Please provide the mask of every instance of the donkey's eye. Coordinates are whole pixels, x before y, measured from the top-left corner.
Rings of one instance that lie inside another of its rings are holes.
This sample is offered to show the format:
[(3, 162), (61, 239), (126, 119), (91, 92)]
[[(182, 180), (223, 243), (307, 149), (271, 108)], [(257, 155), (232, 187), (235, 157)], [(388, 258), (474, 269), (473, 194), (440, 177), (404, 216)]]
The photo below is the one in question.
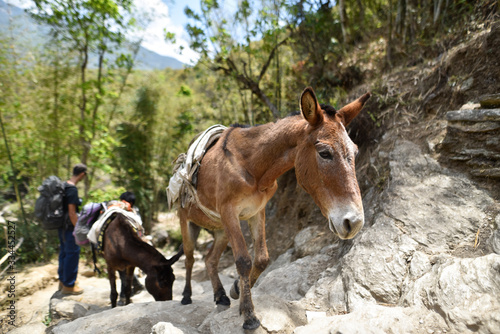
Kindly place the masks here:
[(322, 151), (318, 152), (321, 158), (329, 160), (332, 160), (333, 158), (333, 156), (329, 151), (325, 150), (327, 151)]

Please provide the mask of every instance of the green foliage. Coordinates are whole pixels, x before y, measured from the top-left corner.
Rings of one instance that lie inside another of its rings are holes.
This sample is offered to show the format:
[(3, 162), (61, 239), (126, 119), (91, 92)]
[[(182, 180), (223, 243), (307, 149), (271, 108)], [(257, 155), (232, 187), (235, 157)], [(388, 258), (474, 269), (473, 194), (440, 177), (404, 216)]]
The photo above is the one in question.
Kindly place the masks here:
[(87, 203), (100, 203), (113, 200), (118, 200), (120, 196), (123, 192), (128, 191), (123, 187), (109, 186), (102, 189), (101, 188), (90, 191), (86, 199), (88, 201), (82, 205), (84, 205)]
[(182, 243), (182, 234), (180, 228), (178, 228), (176, 229), (168, 230), (167, 233), (168, 231), (169, 238), (174, 249), (178, 249), (178, 248)]
[[(29, 11), (32, 18), (51, 27), (51, 33), (54, 43), (58, 47), (58, 51), (77, 61), (78, 79), (70, 83), (73, 93), (77, 92), (77, 97), (69, 107), (70, 112), (74, 112), (73, 121), (78, 130), (77, 145), (74, 149), (73, 154), (80, 157), (80, 161), (88, 165), (92, 170), (101, 169), (110, 171), (106, 161), (106, 154), (114, 143), (107, 135), (108, 119), (102, 115), (102, 109), (110, 108), (113, 102), (120, 94), (121, 88), (113, 85), (115, 78), (119, 73), (116, 68), (128, 74), (134, 64), (131, 55), (121, 54), (117, 55), (114, 62), (109, 58), (125, 41), (125, 33), (134, 27), (135, 21), (134, 17), (125, 20), (125, 15), (132, 13), (132, 1), (128, 0), (83, 0), (71, 1), (49, 0), (35, 0), (36, 7)], [(53, 94), (54, 103), (51, 107), (56, 115), (60, 115), (59, 104), (60, 87), (54, 87)], [(96, 71), (88, 69), (90, 58), (94, 53), (97, 58), (97, 67)], [(85, 182), (85, 194), (87, 194), (95, 174), (91, 172)], [(64, 83), (64, 79), (57, 76), (55, 81)], [(125, 79), (120, 84), (125, 85)]]
[(181, 96), (190, 97), (192, 95), (192, 91), (189, 87), (185, 85), (181, 85), (179, 92), (178, 91), (177, 96)]
[[(363, 63), (372, 62), (376, 71), (383, 71), (383, 65), (373, 62), (370, 51), (359, 52), (366, 41), (377, 39), (388, 56), (392, 49), (391, 65), (395, 66), (409, 55), (423, 58), (441, 50), (435, 44), (435, 39), (447, 33), (449, 41), (462, 36), (469, 21), (483, 20), (499, 9), (494, 0), (472, 1), (443, 1), (439, 12), (433, 5), (436, 1), (370, 1), (344, 0), (346, 18), (342, 24), (338, 1), (239, 1), (236, 7), (227, 7), (222, 1), (202, 0), (200, 14), (185, 8), (186, 15), (192, 19), (187, 27), (191, 38), (190, 46), (201, 54), (199, 64), (182, 70), (133, 71), (134, 55), (121, 52), (126, 32), (136, 27), (131, 1), (94, 0), (88, 1), (37, 0), (31, 12), (36, 19), (50, 25), (53, 39), (49, 45), (20, 52), (18, 42), (9, 31), (0, 31), (0, 111), (11, 152), (12, 165), (2, 142), (0, 153), (0, 206), (16, 202), (15, 182), (25, 205), (26, 223), (17, 207), (13, 212), (18, 224), (18, 237), (25, 237), (25, 242), (19, 251), (20, 263), (49, 260), (57, 251), (57, 233), (42, 233), (32, 219), (33, 203), (38, 194), (36, 188), (46, 176), (54, 174), (64, 179), (69, 178), (73, 164), (84, 160), (89, 166), (92, 174), (87, 183), (85, 201), (98, 202), (115, 199), (125, 190), (133, 191), (147, 228), (154, 223), (158, 212), (165, 209), (165, 189), (171, 176), (172, 164), (178, 154), (185, 151), (194, 135), (214, 124), (246, 123), (251, 125), (271, 121), (297, 109), (298, 96), (305, 86), (312, 85), (321, 101), (339, 107), (344, 103), (355, 76), (363, 79)], [(395, 101), (384, 99), (386, 83), (381, 79), (370, 87), (380, 110)], [(376, 127), (383, 123), (375, 109), (368, 114)], [(176, 35), (165, 31), (166, 40), (173, 41)], [(180, 243), (180, 233), (173, 231), (173, 239)], [(91, 57), (97, 68), (88, 68)]]
[(153, 213), (152, 208), (154, 193), (154, 185), (155, 181), (153, 175), (152, 164), (154, 148), (153, 133), (154, 135), (155, 119), (158, 111), (157, 106), (159, 98), (159, 94), (156, 90), (146, 87), (139, 90), (133, 122), (122, 123), (117, 126), (117, 134), (120, 139), (120, 145), (115, 148), (116, 153), (115, 167), (118, 171), (117, 176), (118, 182), (122, 184), (136, 195), (136, 204), (139, 208), (141, 212), (143, 220), (146, 224), (146, 228), (150, 228)]
[(45, 315), (42, 321), (43, 324), (48, 327), (48, 325), (49, 327), (52, 321), (52, 316), (51, 311), (48, 311), (47, 315)]

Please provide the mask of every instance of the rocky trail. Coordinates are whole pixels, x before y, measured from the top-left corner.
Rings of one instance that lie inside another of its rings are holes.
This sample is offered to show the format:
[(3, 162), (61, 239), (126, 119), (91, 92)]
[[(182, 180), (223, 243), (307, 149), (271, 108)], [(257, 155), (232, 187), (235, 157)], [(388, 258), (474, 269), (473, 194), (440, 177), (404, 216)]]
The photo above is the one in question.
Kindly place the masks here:
[[(109, 299), (110, 287), (108, 278), (97, 278), (92, 269), (81, 260), (78, 283), (84, 290), (84, 294), (73, 296), (65, 296), (58, 292), (57, 263), (53, 262), (42, 266), (33, 266), (21, 272), (16, 275), (16, 290), (21, 297), (16, 304), (16, 328), (8, 327), (1, 328), (11, 333), (44, 333), (51, 330), (53, 326), (59, 327), (76, 319), (97, 314), (105, 311), (112, 312)], [(213, 311), (212, 292), (211, 284), (207, 279), (201, 254), (199, 252), (195, 255), (197, 260), (193, 272), (193, 278), (201, 278), (201, 282), (193, 281), (193, 293), (196, 300), (202, 302), (207, 311)], [(176, 278), (173, 293), (173, 301), (164, 303), (180, 304), (184, 282), (185, 267), (183, 261), (179, 261), (173, 267)], [(148, 304), (154, 304), (154, 298), (144, 289), (133, 296), (132, 300), (135, 305), (141, 305), (148, 309)], [(221, 280), (228, 288), (234, 281), (236, 271), (234, 265), (225, 269), (221, 275)], [(139, 281), (144, 284), (145, 276), (137, 269)], [(191, 325), (196, 327), (199, 316)], [(4, 317), (7, 312), (1, 312), (0, 317)], [(118, 308), (127, 308), (124, 306), (118, 306)], [(172, 256), (166, 253), (167, 258)], [(119, 290), (119, 279), (117, 285)]]

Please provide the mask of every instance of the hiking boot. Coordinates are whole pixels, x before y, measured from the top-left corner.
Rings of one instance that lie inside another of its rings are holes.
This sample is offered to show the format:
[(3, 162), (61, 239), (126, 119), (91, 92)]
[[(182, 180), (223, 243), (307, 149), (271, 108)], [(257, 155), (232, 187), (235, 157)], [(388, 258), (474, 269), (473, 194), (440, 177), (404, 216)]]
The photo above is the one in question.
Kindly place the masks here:
[(63, 286), (61, 292), (65, 295), (77, 295), (82, 294), (84, 290), (81, 288), (79, 288), (75, 283), (75, 286), (71, 287), (69, 287)]
[(59, 280), (58, 291), (61, 291), (63, 287), (63, 283), (60, 281)]

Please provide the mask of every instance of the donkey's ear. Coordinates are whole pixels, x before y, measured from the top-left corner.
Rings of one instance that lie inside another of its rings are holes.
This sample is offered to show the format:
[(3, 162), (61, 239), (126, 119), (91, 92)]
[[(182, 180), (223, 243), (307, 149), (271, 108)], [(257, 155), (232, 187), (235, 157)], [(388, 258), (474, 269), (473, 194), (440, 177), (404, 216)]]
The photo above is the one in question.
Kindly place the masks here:
[(183, 245), (181, 244), (180, 248), (177, 254), (176, 254), (169, 259), (168, 260), (169, 264), (172, 265), (179, 260), (179, 259), (184, 253), (183, 249)]
[(300, 99), (300, 108), (303, 116), (312, 126), (316, 126), (320, 125), (323, 121), (323, 114), (320, 106), (317, 100), (315, 93), (311, 87), (307, 87), (303, 92)]
[(337, 112), (341, 117), (343, 121), (344, 126), (347, 126), (359, 113), (368, 99), (370, 98), (371, 94), (368, 92), (363, 95), (356, 100), (347, 105), (342, 108)]

